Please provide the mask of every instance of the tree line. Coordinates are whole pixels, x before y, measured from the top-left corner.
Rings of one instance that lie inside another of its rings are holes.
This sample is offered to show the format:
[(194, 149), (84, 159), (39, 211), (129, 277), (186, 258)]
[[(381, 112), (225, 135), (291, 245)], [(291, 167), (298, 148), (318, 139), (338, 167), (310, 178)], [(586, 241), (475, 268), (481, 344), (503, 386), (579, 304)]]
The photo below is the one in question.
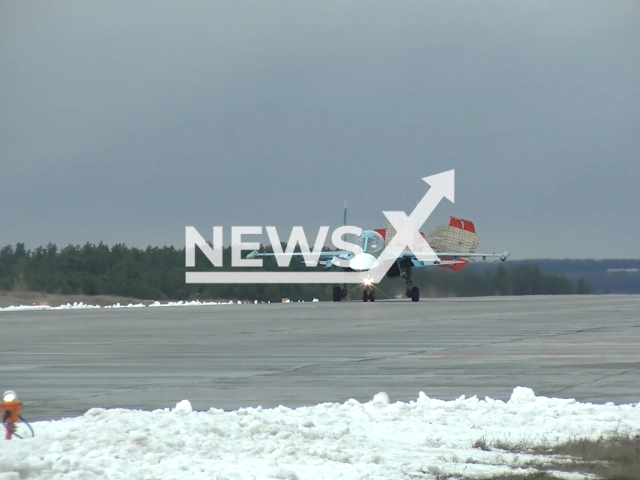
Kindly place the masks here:
[[(284, 297), (308, 301), (314, 298), (330, 301), (332, 285), (284, 284), (185, 284), (185, 250), (172, 247), (148, 247), (143, 249), (117, 244), (110, 247), (103, 244), (71, 245), (61, 248), (52, 243), (29, 250), (21, 243), (6, 246), (0, 250), (0, 289), (65, 294), (106, 295), (122, 296), (146, 300), (238, 300), (279, 301)], [(543, 272), (536, 264), (520, 264), (512, 269), (502, 264), (479, 273), (468, 267), (456, 273), (443, 268), (414, 269), (414, 284), (420, 287), (424, 297), (562, 294), (591, 293), (583, 279), (574, 283), (561, 274)], [(379, 298), (400, 296), (405, 289), (403, 279), (385, 279), (377, 286)], [(213, 269), (199, 249), (196, 253), (196, 270), (202, 271)], [(230, 270), (231, 248), (223, 249), (224, 270)], [(264, 269), (275, 270), (279, 268), (273, 259), (264, 259)], [(293, 258), (289, 270), (300, 270), (308, 268)], [(355, 285), (350, 287), (355, 299), (360, 296), (360, 289)]]

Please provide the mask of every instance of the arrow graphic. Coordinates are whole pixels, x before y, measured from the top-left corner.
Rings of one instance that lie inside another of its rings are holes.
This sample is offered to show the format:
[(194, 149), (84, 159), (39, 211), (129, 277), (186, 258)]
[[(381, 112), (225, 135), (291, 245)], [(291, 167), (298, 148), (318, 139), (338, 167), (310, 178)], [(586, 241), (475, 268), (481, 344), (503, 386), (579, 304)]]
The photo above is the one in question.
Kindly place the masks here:
[[(411, 250), (420, 261), (439, 261), (439, 258), (420, 234), (419, 230), (444, 197), (453, 203), (455, 198), (455, 169), (421, 179), (431, 187), (408, 217), (405, 212), (392, 211), (383, 213), (396, 230), (396, 234), (380, 255), (372, 268), (366, 272), (367, 279), (378, 284), (384, 277), (391, 266), (406, 249)], [(406, 240), (411, 238), (411, 244)]]
[(422, 178), (422, 180), (431, 186), (427, 193), (412, 212), (409, 217), (419, 229), (424, 224), (430, 215), (435, 209), (443, 198), (446, 198), (453, 203), (455, 202), (455, 170), (451, 170), (435, 175)]

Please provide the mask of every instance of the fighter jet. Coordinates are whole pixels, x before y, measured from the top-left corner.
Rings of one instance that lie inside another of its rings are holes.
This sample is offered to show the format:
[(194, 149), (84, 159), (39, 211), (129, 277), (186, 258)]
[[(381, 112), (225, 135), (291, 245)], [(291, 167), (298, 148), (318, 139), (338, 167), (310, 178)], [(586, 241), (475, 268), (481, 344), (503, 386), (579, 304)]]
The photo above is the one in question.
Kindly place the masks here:
[[(413, 269), (429, 267), (448, 268), (455, 271), (463, 269), (470, 261), (497, 258), (504, 262), (510, 255), (508, 251), (501, 253), (477, 253), (476, 249), (480, 243), (480, 238), (476, 233), (474, 222), (452, 216), (448, 225), (437, 227), (426, 236), (421, 231), (420, 234), (436, 254), (439, 259), (425, 261), (418, 258), (413, 248), (399, 252), (395, 261), (385, 273), (388, 278), (404, 278), (406, 286), (406, 297), (417, 303), (420, 298), (420, 289), (412, 284)], [(342, 268), (347, 271), (366, 272), (374, 266), (379, 256), (397, 233), (393, 225), (389, 223), (385, 229), (364, 230), (352, 243), (362, 252), (357, 254), (350, 250), (322, 251), (318, 263), (328, 269), (335, 268)], [(375, 301), (375, 291), (372, 281), (365, 278), (362, 285), (362, 301)], [(338, 302), (349, 296), (347, 284), (333, 287), (333, 301)], [(268, 257), (278, 255), (274, 253), (261, 253), (254, 251), (249, 254), (247, 258)], [(345, 205), (344, 224), (346, 224), (346, 207)], [(405, 245), (412, 245), (406, 241)]]

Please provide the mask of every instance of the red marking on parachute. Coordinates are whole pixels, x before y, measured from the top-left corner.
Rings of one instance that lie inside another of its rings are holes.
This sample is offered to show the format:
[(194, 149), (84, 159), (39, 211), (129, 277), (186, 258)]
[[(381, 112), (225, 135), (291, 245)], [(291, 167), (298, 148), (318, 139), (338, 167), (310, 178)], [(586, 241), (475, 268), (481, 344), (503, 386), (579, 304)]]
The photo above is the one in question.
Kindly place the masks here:
[(475, 234), (475, 227), (472, 221), (458, 218), (451, 216), (449, 226), (471, 232)]

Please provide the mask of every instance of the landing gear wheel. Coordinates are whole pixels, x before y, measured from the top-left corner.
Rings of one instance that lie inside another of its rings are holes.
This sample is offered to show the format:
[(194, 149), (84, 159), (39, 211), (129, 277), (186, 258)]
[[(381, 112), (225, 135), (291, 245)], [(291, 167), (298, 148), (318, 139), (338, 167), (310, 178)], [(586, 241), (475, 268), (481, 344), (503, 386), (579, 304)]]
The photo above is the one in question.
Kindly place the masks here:
[(363, 290), (363, 298), (362, 296), (363, 302), (364, 302), (371, 301), (369, 302), (374, 302), (375, 300), (375, 291), (373, 290), (365, 290), (367, 289)]
[(368, 302), (366, 301), (374, 302), (375, 300), (375, 291), (373, 290), (363, 290), (363, 302)]
[(411, 265), (409, 264), (403, 267), (406, 269), (404, 270), (403, 277), (405, 280), (406, 286), (406, 290), (405, 294), (407, 298), (411, 298), (414, 302), (418, 301), (419, 297), (419, 289), (413, 286), (412, 277)]
[(419, 288), (414, 286), (411, 290), (411, 298), (412, 302), (418, 302), (420, 297), (420, 293)]
[(334, 287), (333, 288), (333, 293), (332, 291), (333, 296), (333, 300), (334, 302), (338, 302), (341, 301), (342, 297), (342, 292), (341, 287), (337, 286), (336, 286)]

